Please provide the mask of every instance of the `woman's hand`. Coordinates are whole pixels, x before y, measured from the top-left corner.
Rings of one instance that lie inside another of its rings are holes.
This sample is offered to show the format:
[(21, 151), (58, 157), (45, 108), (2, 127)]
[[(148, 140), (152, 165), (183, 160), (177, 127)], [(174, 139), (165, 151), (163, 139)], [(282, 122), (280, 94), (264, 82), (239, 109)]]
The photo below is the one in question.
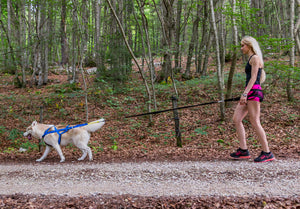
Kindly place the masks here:
[(240, 102), (239, 101), (240, 105), (246, 105), (247, 103), (247, 95), (246, 97), (243, 93), (243, 95), (241, 95)]

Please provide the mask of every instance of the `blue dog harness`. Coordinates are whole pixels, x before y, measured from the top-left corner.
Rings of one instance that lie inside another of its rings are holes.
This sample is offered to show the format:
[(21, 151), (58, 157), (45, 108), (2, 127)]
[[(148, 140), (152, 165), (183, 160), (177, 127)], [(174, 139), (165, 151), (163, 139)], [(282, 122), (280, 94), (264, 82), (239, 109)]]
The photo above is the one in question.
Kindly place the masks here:
[[(61, 129), (57, 129), (56, 126), (52, 126), (47, 129), (44, 133), (42, 137), (43, 140), (45, 136), (49, 134), (56, 133), (59, 135), (58, 144), (62, 143), (61, 142), (61, 138), (62, 134), (63, 134), (67, 132), (72, 129), (88, 125), (88, 123), (84, 123), (86, 124), (81, 124), (73, 126), (71, 126), (67, 125), (66, 127)], [(54, 130), (50, 131), (51, 128), (54, 128)]]

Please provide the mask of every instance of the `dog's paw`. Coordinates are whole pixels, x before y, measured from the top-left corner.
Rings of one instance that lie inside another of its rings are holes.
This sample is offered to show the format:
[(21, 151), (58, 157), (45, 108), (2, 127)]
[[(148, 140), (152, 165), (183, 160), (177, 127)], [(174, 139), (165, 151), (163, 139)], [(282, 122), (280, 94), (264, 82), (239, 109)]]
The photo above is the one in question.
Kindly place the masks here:
[(37, 159), (36, 162), (40, 162), (44, 159), (39, 158), (41, 159)]
[(78, 161), (81, 161), (85, 159), (81, 157), (81, 158), (78, 159)]
[(66, 159), (61, 159), (60, 161), (61, 163), (66, 161), (64, 160)]

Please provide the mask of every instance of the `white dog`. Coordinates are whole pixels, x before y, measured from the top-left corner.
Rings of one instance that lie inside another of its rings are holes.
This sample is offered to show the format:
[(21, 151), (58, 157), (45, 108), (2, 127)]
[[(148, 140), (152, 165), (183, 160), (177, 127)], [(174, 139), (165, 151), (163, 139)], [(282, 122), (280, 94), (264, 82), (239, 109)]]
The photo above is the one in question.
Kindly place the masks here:
[[(46, 145), (46, 148), (41, 158), (35, 161), (39, 162), (45, 159), (51, 150), (52, 147), (56, 149), (61, 159), (60, 162), (64, 162), (65, 158), (60, 147), (61, 146), (65, 146), (72, 143), (80, 149), (84, 154), (77, 160), (84, 160), (88, 153), (89, 160), (93, 160), (92, 153), (90, 147), (88, 147), (88, 143), (90, 138), (90, 133), (96, 131), (102, 127), (105, 123), (105, 119), (101, 119), (96, 121), (91, 122), (86, 125), (81, 126), (69, 129), (59, 137), (57, 130), (61, 130), (67, 127), (65, 126), (58, 126), (42, 124), (38, 123), (35, 121), (28, 127), (23, 135), (29, 139), (33, 137), (40, 139), (44, 137), (44, 141)], [(46, 131), (50, 134), (44, 135)], [(60, 144), (58, 143), (61, 138)], [(61, 133), (63, 132), (58, 132)]]

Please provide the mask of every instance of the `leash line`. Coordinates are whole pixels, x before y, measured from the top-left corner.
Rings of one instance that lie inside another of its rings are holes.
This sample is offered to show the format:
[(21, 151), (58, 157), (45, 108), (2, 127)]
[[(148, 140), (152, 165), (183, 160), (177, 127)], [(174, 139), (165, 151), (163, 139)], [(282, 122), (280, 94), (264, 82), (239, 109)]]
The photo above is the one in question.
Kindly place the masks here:
[[(124, 118), (128, 118), (144, 116), (146, 115), (157, 114), (170, 111), (184, 109), (207, 105), (218, 103), (233, 101), (236, 101), (240, 100), (240, 97), (236, 97), (234, 98), (224, 100), (216, 101), (215, 101), (204, 103), (186, 106), (185, 106), (174, 108), (163, 110), (145, 113), (138, 114), (134, 115), (125, 116)], [(88, 125), (98, 123), (100, 123), (100, 121), (95, 121), (87, 123), (81, 124), (80, 124), (73, 126), (68, 125), (64, 128), (60, 129), (57, 129), (56, 126), (52, 125), (45, 131), (42, 137), (43, 140), (45, 136), (49, 134), (55, 133), (59, 135), (58, 144), (62, 143), (61, 142), (61, 135), (65, 133), (72, 129)], [(50, 130), (53, 128), (55, 130)], [(105, 121), (109, 121), (107, 120), (105, 119)]]
[(184, 106), (181, 107), (168, 109), (164, 110), (156, 111), (145, 113), (137, 114), (135, 115), (125, 116), (125, 118), (139, 117), (142, 116), (154, 114), (157, 114), (170, 111), (183, 109), (195, 107), (200, 106), (208, 105), (218, 103), (233, 101), (239, 101), (240, 99), (240, 97), (236, 97), (234, 98), (228, 99), (217, 101), (215, 101), (204, 103), (194, 105)]

